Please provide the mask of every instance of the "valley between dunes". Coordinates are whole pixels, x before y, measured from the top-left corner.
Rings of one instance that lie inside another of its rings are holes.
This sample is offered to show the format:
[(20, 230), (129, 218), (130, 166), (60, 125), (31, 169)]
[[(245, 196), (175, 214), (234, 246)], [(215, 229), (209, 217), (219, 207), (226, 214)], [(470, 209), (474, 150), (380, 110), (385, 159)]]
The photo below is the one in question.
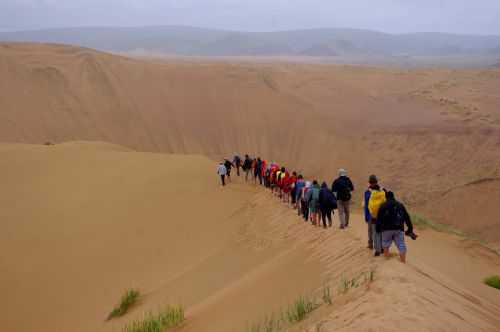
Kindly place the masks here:
[[(500, 331), (500, 292), (483, 284), (484, 277), (500, 273), (500, 257), (479, 243), (500, 250), (500, 70), (400, 69), (266, 61), (191, 59), (133, 59), (70, 46), (41, 44), (0, 43), (0, 255), (0, 291), (7, 296), (0, 306), (0, 325), (4, 331), (120, 331), (125, 324), (167, 304), (182, 304), (186, 309), (186, 321), (181, 331), (248, 331), (249, 326), (281, 311), (302, 294), (319, 299), (326, 284), (335, 293), (332, 306), (322, 305), (300, 324), (288, 327), (290, 331)], [(303, 173), (307, 177), (331, 182), (339, 167), (347, 168), (355, 184), (354, 204), (358, 210), (368, 175), (374, 172), (412, 211), (466, 234), (466, 238), (419, 228), (420, 239), (409, 243), (409, 265), (374, 258), (365, 247), (366, 227), (361, 215), (354, 214), (353, 227), (346, 232), (317, 230), (306, 224), (263, 189), (238, 180), (225, 189), (219, 186), (213, 161), (236, 152), (262, 156)], [(125, 317), (105, 323), (105, 318), (127, 287), (139, 288), (143, 294), (138, 304)], [(361, 285), (344, 293), (338, 290), (344, 279), (358, 278)], [(372, 270), (376, 278), (365, 280)]]
[[(491, 243), (496, 249), (500, 248), (499, 208), (500, 192), (500, 69), (470, 70), (429, 69), (411, 70), (279, 62), (258, 63), (202, 59), (161, 61), (157, 60), (137, 60), (64, 45), (0, 43), (0, 142), (35, 143), (93, 140), (109, 142), (142, 151), (205, 155), (214, 158), (231, 155), (235, 152), (249, 153), (278, 161), (310, 176), (331, 181), (339, 167), (347, 168), (357, 184), (363, 187), (369, 173), (377, 173), (385, 186), (394, 190), (417, 211), (435, 222), (444, 223)], [(467, 209), (455, 209), (458, 204)]]
[[(374, 259), (365, 246), (365, 225), (361, 216), (355, 214), (352, 228), (347, 231), (317, 229), (301, 221), (294, 212), (277, 201), (268, 191), (237, 179), (229, 187), (221, 188), (214, 173), (215, 164), (205, 157), (142, 153), (106, 143), (73, 142), (53, 146), (0, 144), (0, 171), (2, 182), (0, 213), (3, 230), (0, 234), (1, 270), (0, 289), (5, 299), (0, 306), (2, 330), (10, 331), (118, 331), (128, 322), (167, 304), (182, 304), (186, 309), (186, 321), (181, 331), (247, 331), (250, 324), (261, 321), (272, 313), (277, 314), (302, 294), (320, 299), (323, 286), (330, 285), (333, 295), (333, 306), (322, 305), (302, 324), (290, 327), (289, 331), (316, 331), (318, 326), (327, 331), (498, 331), (500, 324), (500, 292), (481, 284), (482, 277), (499, 271), (500, 258), (481, 246), (461, 238), (428, 230), (421, 231), (419, 240), (409, 243), (410, 253), (408, 266), (402, 265), (396, 260)], [(144, 294), (132, 311), (120, 319), (105, 322), (105, 318), (124, 290), (130, 287), (138, 288)], [(340, 291), (342, 278), (359, 278), (360, 285), (344, 293)], [(361, 277), (374, 270), (374, 282)]]

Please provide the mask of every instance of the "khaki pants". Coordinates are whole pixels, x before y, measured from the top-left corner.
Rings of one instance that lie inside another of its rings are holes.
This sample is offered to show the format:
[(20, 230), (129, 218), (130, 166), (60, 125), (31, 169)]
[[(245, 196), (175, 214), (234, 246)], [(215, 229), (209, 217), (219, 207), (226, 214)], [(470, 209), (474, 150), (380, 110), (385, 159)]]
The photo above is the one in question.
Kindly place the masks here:
[(337, 203), (340, 222), (340, 226), (343, 227), (347, 227), (349, 223), (350, 211), (350, 201), (340, 201), (340, 199)]

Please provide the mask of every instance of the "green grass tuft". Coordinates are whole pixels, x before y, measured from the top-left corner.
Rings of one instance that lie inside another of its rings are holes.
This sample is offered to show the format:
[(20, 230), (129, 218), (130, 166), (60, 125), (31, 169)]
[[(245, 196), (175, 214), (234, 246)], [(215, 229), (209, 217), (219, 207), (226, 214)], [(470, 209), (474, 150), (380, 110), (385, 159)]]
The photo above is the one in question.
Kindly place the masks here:
[(328, 305), (332, 305), (333, 303), (332, 297), (331, 290), (329, 286), (325, 286), (323, 289), (323, 293), (322, 298), (324, 303)]
[(413, 224), (418, 227), (422, 228), (426, 228), (427, 227), (436, 230), (436, 231), (449, 233), (464, 237), (466, 237), (466, 235), (462, 232), (456, 229), (452, 226), (438, 223), (436, 223), (421, 215), (414, 213), (415, 214), (411, 214), (411, 219)]
[(123, 328), (121, 332), (162, 332), (167, 329), (172, 328), (178, 327), (185, 319), (184, 310), (181, 306), (168, 306), (162, 311), (155, 315), (151, 313), (147, 313), (142, 320), (133, 321), (133, 322)]
[(299, 322), (305, 319), (306, 316), (313, 311), (318, 307), (313, 301), (308, 298), (302, 297), (296, 300), (293, 304), (289, 306), (286, 312), (286, 316), (289, 323)]
[(437, 231), (456, 235), (469, 240), (477, 241), (481, 245), (486, 248), (500, 256), (500, 249), (492, 246), (485, 241), (470, 234), (465, 233), (457, 229), (452, 226), (433, 222), (425, 217), (419, 214), (413, 213), (411, 215), (412, 223), (416, 226), (420, 228), (430, 228)]
[(500, 289), (500, 276), (496, 275), (494, 276), (489, 277), (485, 279), (484, 278), (484, 283), (489, 286), (498, 289)]
[(108, 316), (107, 320), (114, 319), (112, 318), (123, 316), (129, 309), (132, 306), (136, 303), (138, 298), (140, 294), (138, 290), (132, 289), (130, 289), (126, 291), (126, 292), (122, 297), (119, 305), (112, 310)]
[(345, 276), (342, 276), (341, 279), (339, 289), (339, 293), (344, 294), (348, 292), (350, 284), (349, 280), (347, 280)]

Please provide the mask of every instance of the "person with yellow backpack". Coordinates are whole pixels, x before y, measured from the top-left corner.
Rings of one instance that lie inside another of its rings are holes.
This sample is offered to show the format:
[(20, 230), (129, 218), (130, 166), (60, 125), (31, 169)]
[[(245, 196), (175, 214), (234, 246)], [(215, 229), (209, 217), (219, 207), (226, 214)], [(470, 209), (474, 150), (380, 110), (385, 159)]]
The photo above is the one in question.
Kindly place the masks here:
[(377, 226), (376, 228), (377, 218), (378, 212), (382, 204), (386, 202), (386, 192), (379, 186), (377, 177), (374, 175), (370, 175), (369, 180), (369, 186), (365, 194), (364, 206), (365, 210), (365, 220), (368, 225), (368, 249), (375, 249), (375, 257), (380, 256), (382, 252), (381, 234), (377, 232)]

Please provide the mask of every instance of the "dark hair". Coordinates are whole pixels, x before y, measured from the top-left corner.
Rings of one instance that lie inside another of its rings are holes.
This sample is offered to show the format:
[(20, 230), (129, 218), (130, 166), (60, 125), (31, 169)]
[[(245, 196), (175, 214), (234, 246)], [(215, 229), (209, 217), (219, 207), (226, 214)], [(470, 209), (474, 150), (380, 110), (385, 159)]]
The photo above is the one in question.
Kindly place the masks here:
[(301, 173), (298, 177), (298, 179), (303, 179), (303, 175)]
[(376, 184), (378, 183), (378, 179), (377, 176), (372, 174), (372, 175), (369, 176), (369, 184)]
[(321, 186), (323, 188), (328, 188), (328, 186), (326, 182), (323, 182)]
[(318, 181), (317, 180), (313, 180), (313, 185), (318, 185)]
[(286, 171), (285, 167), (282, 167), (281, 170), (281, 172), (285, 172)]
[(297, 173), (295, 171), (291, 174), (294, 176), (297, 176)]
[(390, 191), (386, 192), (386, 198), (389, 200), (394, 200), (395, 198), (394, 192)]

